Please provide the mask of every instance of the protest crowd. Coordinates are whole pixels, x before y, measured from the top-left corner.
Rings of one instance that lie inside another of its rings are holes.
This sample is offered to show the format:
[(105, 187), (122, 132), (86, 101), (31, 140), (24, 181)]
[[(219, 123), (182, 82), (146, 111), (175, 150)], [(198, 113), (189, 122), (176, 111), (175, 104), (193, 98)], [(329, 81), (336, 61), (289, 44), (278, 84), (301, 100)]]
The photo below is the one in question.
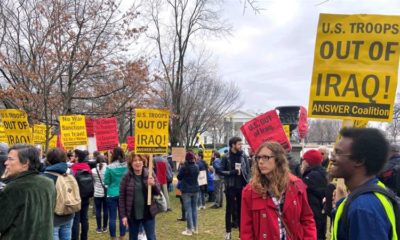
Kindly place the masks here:
[[(397, 239), (397, 214), (393, 192), (398, 192), (398, 183), (393, 176), (400, 173), (400, 145), (390, 145), (379, 129), (344, 128), (341, 132), (342, 137), (332, 153), (324, 146), (304, 152), (300, 162), (291, 170), (288, 158), (289, 153), (276, 141), (266, 141), (248, 156), (242, 149), (242, 138), (234, 137), (229, 140), (229, 149), (222, 155), (215, 150), (209, 165), (205, 160), (203, 151), (187, 150), (183, 161), (174, 164), (170, 155), (155, 155), (150, 165), (150, 155), (124, 151), (119, 147), (114, 148), (109, 156), (95, 151), (91, 157), (88, 152), (77, 149), (69, 152), (59, 148), (50, 149), (43, 157), (35, 146), (27, 144), (17, 144), (10, 146), (0, 143), (1, 162), (0, 225), (1, 239), (88, 239), (88, 228), (96, 228), (97, 233), (109, 234), (110, 239), (156, 239), (156, 221), (158, 213), (171, 211), (168, 196), (174, 187), (181, 203), (181, 221), (187, 221), (182, 234), (188, 236), (199, 234), (198, 223), (198, 211), (206, 208), (205, 199), (213, 201), (210, 209), (225, 208), (225, 239), (232, 239), (232, 229), (237, 228), (241, 240), (264, 239), (328, 239), (327, 231), (331, 239)], [(89, 204), (94, 204), (96, 226), (88, 226)], [(332, 178), (343, 178), (347, 189), (333, 183)], [(151, 193), (151, 204), (147, 204), (147, 195)]]

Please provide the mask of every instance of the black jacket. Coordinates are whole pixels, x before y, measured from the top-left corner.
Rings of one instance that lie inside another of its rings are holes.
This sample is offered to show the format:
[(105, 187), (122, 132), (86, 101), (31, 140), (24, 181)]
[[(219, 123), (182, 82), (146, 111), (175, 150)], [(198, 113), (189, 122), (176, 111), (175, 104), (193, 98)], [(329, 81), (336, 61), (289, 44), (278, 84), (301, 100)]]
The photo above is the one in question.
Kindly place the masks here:
[(302, 176), (302, 178), (307, 187), (308, 202), (313, 212), (315, 221), (316, 223), (318, 239), (324, 238), (326, 230), (326, 216), (323, 212), (324, 207), (323, 202), (323, 198), (325, 197), (328, 185), (327, 174), (326, 170), (321, 166), (313, 166), (315, 167), (310, 167), (306, 169)]
[(181, 188), (182, 193), (194, 193), (199, 192), (200, 188), (198, 182), (199, 168), (195, 162), (190, 162), (186, 161), (182, 167), (181, 167), (177, 176), (178, 180), (181, 181)]
[[(230, 151), (230, 152), (222, 157), (221, 164), (221, 168), (216, 170), (217, 174), (224, 176), (224, 182), (227, 189), (232, 187), (241, 189), (249, 182), (250, 178), (250, 166), (247, 157), (241, 152), (234, 153)], [(239, 176), (237, 170), (235, 170), (235, 163), (241, 163), (241, 172)]]

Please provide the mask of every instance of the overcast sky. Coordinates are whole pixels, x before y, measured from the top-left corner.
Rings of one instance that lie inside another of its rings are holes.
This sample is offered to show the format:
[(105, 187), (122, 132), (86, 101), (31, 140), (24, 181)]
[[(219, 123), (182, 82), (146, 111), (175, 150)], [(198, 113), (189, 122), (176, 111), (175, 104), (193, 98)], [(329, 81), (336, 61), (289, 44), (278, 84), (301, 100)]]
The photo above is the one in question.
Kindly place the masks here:
[(243, 6), (239, 0), (226, 0), (226, 17), (234, 28), (232, 36), (225, 39), (214, 40), (207, 43), (213, 54), (221, 75), (223, 79), (235, 81), (241, 89), (244, 102), (242, 109), (257, 112), (264, 112), (277, 106), (290, 105), (301, 105), (307, 107), (311, 80), (316, 33), (319, 15), (321, 13), (354, 14), (362, 13), (396, 15), (400, 15), (400, 0), (268, 0), (260, 0), (260, 6), (266, 9), (257, 15), (248, 8), (243, 16)]

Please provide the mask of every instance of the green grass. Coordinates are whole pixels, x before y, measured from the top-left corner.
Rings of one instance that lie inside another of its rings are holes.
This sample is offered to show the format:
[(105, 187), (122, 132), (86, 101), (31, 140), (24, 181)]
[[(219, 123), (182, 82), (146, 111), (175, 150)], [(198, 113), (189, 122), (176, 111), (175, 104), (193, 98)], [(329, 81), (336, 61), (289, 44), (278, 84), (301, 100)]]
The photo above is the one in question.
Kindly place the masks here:
[[(171, 205), (173, 210), (172, 212), (161, 213), (156, 216), (156, 234), (158, 240), (182, 240), (186, 239), (207, 240), (219, 240), (223, 239), (225, 232), (225, 207), (217, 209), (210, 209), (211, 203), (207, 203), (207, 208), (204, 210), (199, 210), (198, 215), (198, 225), (199, 234), (191, 236), (184, 236), (180, 233), (186, 228), (186, 222), (178, 221), (177, 220), (181, 215), (179, 199), (175, 197), (175, 193), (171, 191), (170, 196)], [(96, 233), (96, 223), (95, 218), (92, 214), (92, 209), (89, 209), (89, 240), (109, 240), (109, 232), (100, 234)], [(238, 239), (238, 233), (237, 229), (233, 229), (233, 239)]]

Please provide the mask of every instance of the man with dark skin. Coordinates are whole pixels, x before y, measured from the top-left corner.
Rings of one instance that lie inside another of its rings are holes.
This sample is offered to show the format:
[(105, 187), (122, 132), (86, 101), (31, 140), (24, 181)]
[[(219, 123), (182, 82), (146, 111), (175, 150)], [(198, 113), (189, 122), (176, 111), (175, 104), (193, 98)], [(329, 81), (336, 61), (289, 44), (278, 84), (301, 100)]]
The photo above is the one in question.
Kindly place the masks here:
[[(341, 131), (342, 138), (335, 147), (335, 151), (331, 159), (332, 163), (331, 173), (332, 177), (339, 178), (343, 178), (347, 189), (351, 192), (368, 184), (381, 184), (375, 176), (382, 168), (387, 160), (389, 145), (383, 134), (379, 130), (371, 128), (346, 128)], [(346, 232), (344, 221), (340, 221), (345, 199), (341, 199), (336, 203), (337, 209), (332, 234), (332, 240), (342, 239), (361, 240), (387, 240), (392, 239), (393, 224), (390, 221), (388, 216), (393, 213), (393, 207), (387, 213), (383, 203), (374, 192), (368, 192), (359, 196), (352, 201), (347, 211), (348, 227)]]

